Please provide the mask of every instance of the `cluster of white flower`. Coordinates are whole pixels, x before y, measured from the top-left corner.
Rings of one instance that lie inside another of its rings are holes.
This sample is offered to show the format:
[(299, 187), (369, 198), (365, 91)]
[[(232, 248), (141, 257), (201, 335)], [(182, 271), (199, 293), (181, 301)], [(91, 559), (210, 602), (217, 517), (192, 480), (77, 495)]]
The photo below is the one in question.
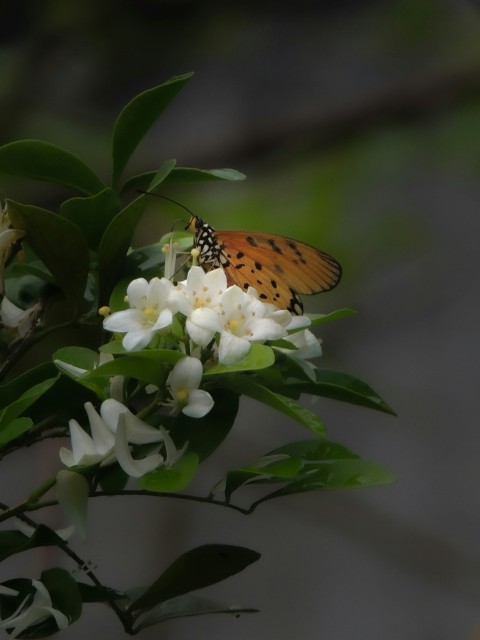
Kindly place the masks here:
[[(73, 418), (69, 422), (72, 450), (62, 447), (59, 453), (61, 460), (65, 466), (70, 467), (100, 463), (105, 465), (117, 460), (122, 468), (129, 476), (137, 478), (161, 466), (172, 466), (183, 455), (183, 450), (178, 451), (168, 433), (163, 427), (157, 429), (145, 423), (132, 413), (121, 403), (113, 399), (107, 399), (100, 406), (100, 416), (91, 403), (87, 402), (85, 406), (90, 427), (91, 437)], [(130, 444), (149, 444), (162, 442), (165, 446), (165, 457), (158, 453), (153, 453), (141, 459), (133, 459), (130, 450)]]
[[(170, 334), (175, 314), (180, 314), (183, 318), (188, 344), (179, 341), (178, 350), (199, 356), (201, 349), (209, 347), (212, 355), (221, 364), (232, 365), (247, 355), (253, 342), (263, 342), (281, 339), (291, 342), (292, 349), (277, 348), (295, 357), (308, 372), (308, 365), (304, 359), (321, 355), (319, 340), (305, 327), (311, 323), (307, 316), (294, 316), (289, 312), (260, 301), (254, 288), (244, 291), (237, 286), (228, 286), (226, 276), (221, 268), (205, 273), (201, 267), (192, 266), (185, 281), (175, 285), (168, 278), (136, 279), (127, 288), (128, 309), (116, 312), (104, 318), (104, 328), (113, 332), (125, 334), (122, 341), (123, 347), (128, 351), (140, 350), (148, 346), (157, 334)], [(99, 415), (90, 402), (85, 404), (91, 436), (73, 419), (69, 421), (72, 450), (62, 447), (60, 457), (66, 468), (95, 464), (105, 465), (116, 461), (129, 476), (138, 478), (160, 467), (170, 467), (178, 461), (186, 447), (179, 451), (164, 427), (155, 428), (145, 423), (127, 409), (112, 392), (112, 397), (102, 403)], [(171, 399), (163, 402), (193, 418), (203, 418), (215, 405), (212, 396), (200, 387), (203, 374), (203, 365), (199, 357), (184, 355), (172, 368), (165, 383)], [(65, 501), (68, 510), (73, 502), (72, 476), (59, 474), (58, 488), (68, 497)], [(157, 444), (154, 451), (142, 458), (132, 458), (132, 445)], [(87, 371), (58, 361), (56, 365), (70, 374), (81, 375)], [(84, 527), (81, 516), (76, 528), (80, 531)], [(163, 442), (163, 455), (158, 452)]]
[[(4, 619), (0, 619), (0, 628), (8, 630), (9, 638), (16, 638), (27, 629), (42, 622), (48, 618), (53, 617), (59, 629), (64, 629), (68, 627), (70, 622), (66, 615), (59, 610), (53, 607), (51, 597), (45, 585), (40, 581), (36, 580), (32, 580), (32, 585), (36, 591), (29, 605), (30, 596), (27, 596), (10, 616)], [(0, 585), (0, 594), (4, 596), (10, 596), (15, 597), (19, 595), (19, 591)]]
[[(214, 341), (213, 351), (221, 364), (230, 365), (239, 361), (248, 354), (253, 342), (265, 342), (271, 340), (286, 339), (294, 342), (287, 332), (308, 326), (311, 321), (305, 316), (293, 316), (289, 311), (279, 309), (274, 305), (262, 302), (253, 288), (245, 291), (235, 285), (228, 287), (224, 269), (215, 269), (205, 273), (201, 267), (192, 266), (185, 281), (175, 285), (165, 278), (154, 278), (148, 282), (142, 278), (132, 281), (127, 290), (127, 298), (130, 308), (112, 314), (104, 319), (104, 328), (110, 331), (125, 334), (122, 343), (127, 352), (147, 347), (155, 334), (168, 332), (177, 313), (186, 317), (185, 327), (189, 337), (195, 346), (206, 347)], [(318, 346), (318, 342), (311, 334), (302, 338), (304, 342), (308, 341), (313, 345), (312, 337)], [(307, 356), (319, 355), (318, 349)]]

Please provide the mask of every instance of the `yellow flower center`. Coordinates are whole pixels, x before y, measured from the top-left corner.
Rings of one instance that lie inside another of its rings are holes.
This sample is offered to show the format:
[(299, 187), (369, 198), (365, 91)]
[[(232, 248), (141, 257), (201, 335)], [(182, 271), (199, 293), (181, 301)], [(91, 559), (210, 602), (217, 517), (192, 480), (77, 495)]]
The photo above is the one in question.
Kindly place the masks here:
[(144, 315), (148, 320), (155, 320), (158, 314), (157, 311), (155, 307), (146, 307), (142, 310)]
[(177, 402), (182, 403), (186, 403), (188, 400), (189, 394), (187, 389), (186, 388), (182, 388), (178, 390), (177, 391), (175, 395), (176, 399)]

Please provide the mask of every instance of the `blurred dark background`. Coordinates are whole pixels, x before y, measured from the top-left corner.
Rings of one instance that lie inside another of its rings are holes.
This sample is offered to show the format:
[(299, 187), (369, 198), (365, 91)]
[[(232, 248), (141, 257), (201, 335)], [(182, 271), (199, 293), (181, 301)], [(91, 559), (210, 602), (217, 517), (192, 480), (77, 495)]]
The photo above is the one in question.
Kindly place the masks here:
[[(436, 640), (480, 638), (480, 439), (478, 435), (479, 329), (480, 10), (477, 2), (465, 0), (421, 0), (245, 3), (137, 0), (53, 0), (4, 3), (0, 10), (0, 145), (17, 138), (41, 138), (73, 150), (108, 180), (110, 132), (114, 118), (130, 97), (175, 75), (193, 70), (196, 74), (136, 152), (129, 167), (131, 173), (153, 169), (172, 156), (181, 166), (234, 167), (249, 175), (246, 183), (195, 185), (166, 190), (216, 227), (276, 232), (308, 241), (335, 255), (344, 266), (344, 278), (339, 289), (308, 301), (308, 310), (326, 312), (346, 305), (356, 308), (359, 315), (324, 327), (324, 365), (356, 375), (370, 383), (398, 412), (397, 418), (321, 399), (313, 407), (327, 423), (329, 437), (388, 467), (399, 479), (395, 485), (362, 491), (312, 494), (271, 502), (249, 517), (206, 506), (149, 499), (96, 501), (90, 512), (90, 543), (78, 546), (79, 554), (92, 562), (103, 581), (121, 589), (152, 581), (171, 559), (191, 547), (210, 542), (241, 544), (261, 551), (262, 561), (207, 593), (227, 602), (260, 607), (261, 613), (236, 619), (224, 616), (173, 621), (144, 632), (141, 638), (253, 638)], [(227, 468), (247, 462), (280, 444), (306, 436), (301, 427), (254, 403), (244, 401), (236, 428), (210, 461), (198, 488), (207, 489)], [(8, 459), (2, 478), (3, 489), (23, 495), (32, 482), (21, 480), (35, 453), (35, 472), (41, 480), (58, 468), (57, 443)], [(122, 637), (123, 630), (110, 611), (96, 606), (62, 636), (67, 639)], [(179, 213), (172, 207), (154, 202), (135, 239), (139, 246), (166, 232)], [(58, 559), (45, 550), (2, 565), (1, 580), (18, 575), (33, 576)], [(24, 201), (53, 207), (59, 191), (42, 183), (3, 185)]]

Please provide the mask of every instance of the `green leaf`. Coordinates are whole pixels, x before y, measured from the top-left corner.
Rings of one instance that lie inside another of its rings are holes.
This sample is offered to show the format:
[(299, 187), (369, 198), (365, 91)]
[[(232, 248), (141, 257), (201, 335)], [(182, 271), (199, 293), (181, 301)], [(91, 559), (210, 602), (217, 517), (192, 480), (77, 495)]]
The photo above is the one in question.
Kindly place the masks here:
[(180, 491), (186, 488), (190, 483), (194, 476), (198, 466), (199, 459), (197, 454), (193, 452), (186, 452), (176, 464), (168, 468), (162, 467), (141, 477), (137, 483), (140, 488), (151, 491), (162, 492), (169, 492)]
[(80, 591), (76, 582), (67, 570), (59, 568), (51, 568), (42, 572), (41, 576), (41, 580), (45, 585), (51, 597), (53, 607), (63, 612), (68, 618), (71, 624), (80, 617), (82, 609), (82, 601)]
[(214, 407), (204, 418), (192, 418), (180, 413), (173, 422), (170, 434), (179, 448), (187, 442), (189, 443), (189, 451), (195, 451), (198, 455), (200, 460), (204, 460), (215, 451), (228, 434), (234, 423), (238, 410), (239, 400), (238, 395), (223, 389), (212, 389), (211, 394), (214, 401)]
[(273, 450), (258, 460), (237, 470), (229, 472), (226, 477), (225, 488), (225, 498), (229, 501), (234, 491), (246, 484), (265, 484), (285, 482), (307, 477), (315, 471), (319, 466), (327, 461), (342, 459), (358, 459), (357, 455), (340, 445), (322, 438), (318, 439), (293, 442)]
[(288, 389), (296, 391), (298, 393), (305, 393), (329, 398), (374, 409), (394, 415), (396, 414), (391, 407), (368, 385), (360, 380), (348, 374), (326, 369), (317, 368), (315, 371), (315, 381), (308, 380), (302, 381), (294, 381), (287, 383)]
[(52, 358), (57, 367), (63, 372), (75, 379), (81, 374), (80, 372), (76, 377), (62, 368), (62, 363), (66, 363), (71, 366), (83, 371), (89, 371), (94, 369), (97, 365), (99, 360), (99, 356), (98, 352), (92, 350), (84, 347), (75, 346), (71, 347), (64, 347), (58, 350), (53, 354)]
[(82, 198), (78, 197), (67, 200), (63, 202), (60, 208), (60, 213), (66, 218), (75, 224), (81, 229), (89, 248), (94, 251), (97, 250), (102, 236), (108, 225), (120, 209), (120, 202), (117, 195), (113, 189), (109, 188), (105, 189), (92, 196)]
[(246, 175), (234, 169), (229, 168), (211, 169), (203, 169), (184, 167), (177, 167), (169, 176), (166, 182), (170, 184), (193, 182), (216, 181), (245, 181)]
[[(202, 169), (182, 167), (175, 167), (165, 180), (164, 184), (176, 184), (204, 182), (219, 181), (240, 181), (246, 178), (245, 174), (233, 169)], [(146, 190), (150, 184), (155, 172), (147, 172), (130, 177), (124, 184), (121, 191), (124, 192), (135, 189)]]
[(100, 304), (107, 303), (112, 289), (121, 274), (125, 260), (135, 229), (143, 214), (147, 203), (143, 193), (116, 215), (109, 224), (103, 235), (99, 246), (98, 255), (100, 286)]
[(95, 586), (77, 581), (77, 586), (79, 590), (82, 602), (85, 603), (106, 603), (118, 600), (123, 600), (127, 598), (126, 594), (122, 592), (109, 588), (101, 586)]
[(152, 192), (163, 182), (174, 169), (176, 162), (173, 158), (164, 162), (160, 168), (156, 173), (154, 172), (151, 178), (151, 182), (149, 183), (147, 191)]
[(43, 363), (18, 376), (8, 383), (0, 385), (0, 408), (4, 408), (13, 401), (11, 400), (17, 398), (37, 384), (57, 375), (57, 371), (55, 367), (52, 363)]
[(63, 544), (63, 540), (52, 530), (44, 525), (40, 524), (36, 528), (32, 536), (28, 537), (19, 531), (13, 530), (0, 531), (0, 562), (11, 556), (36, 547), (47, 546), (58, 546)]
[(242, 613), (257, 613), (258, 609), (242, 607), (235, 605), (227, 605), (189, 594), (187, 595), (179, 596), (163, 602), (144, 614), (134, 626), (134, 631), (136, 632), (148, 627), (174, 618), (185, 617), (209, 614), (232, 614), (237, 617)]
[(31, 428), (34, 422), (29, 418), (25, 417), (15, 419), (3, 428), (1, 429), (0, 434), (0, 447), (1, 447), (15, 439), (20, 436)]
[(249, 352), (242, 360), (232, 365), (217, 364), (205, 369), (204, 374), (206, 376), (244, 371), (257, 370), (267, 368), (273, 365), (275, 361), (275, 355), (273, 349), (266, 345), (255, 343), (253, 343)]
[(87, 245), (80, 229), (74, 223), (55, 213), (35, 206), (26, 205), (9, 200), (7, 202), (9, 214), (15, 227), (25, 230), (26, 234), (25, 239), (33, 250), (44, 263), (53, 275), (57, 284), (73, 307), (76, 315), (83, 300), (89, 268), (89, 254)]
[(105, 363), (84, 374), (78, 381), (89, 381), (98, 378), (108, 378), (115, 375), (122, 375), (138, 379), (150, 384), (159, 385), (163, 383), (165, 378), (165, 365), (175, 362), (183, 357), (182, 353), (165, 350), (152, 350), (152, 355), (146, 355), (149, 351), (131, 352), (116, 359)]
[(223, 387), (227, 388), (239, 394), (246, 395), (263, 403), (281, 412), (305, 426), (316, 434), (321, 436), (325, 431), (325, 426), (318, 416), (290, 398), (274, 392), (262, 385), (256, 382), (250, 377), (240, 374), (233, 374), (220, 380), (219, 384)]
[(257, 502), (255, 506), (267, 500), (298, 493), (321, 489), (325, 490), (363, 488), (387, 484), (395, 481), (394, 476), (384, 467), (374, 462), (362, 459), (353, 459), (349, 460), (336, 460), (319, 465), (308, 474), (267, 495)]
[(172, 100), (183, 87), (193, 74), (189, 73), (184, 75), (175, 77), (158, 86), (143, 92), (131, 100), (121, 112), (114, 125), (112, 145), (113, 167), (113, 183), (116, 184), (131, 155), (143, 137)]
[(51, 182), (73, 188), (83, 193), (93, 194), (103, 189), (105, 185), (91, 169), (74, 155), (55, 145), (39, 140), (19, 140), (0, 147), (0, 173), (18, 176)]
[(5, 407), (0, 413), (0, 431), (7, 427), (10, 423), (25, 411), (54, 385), (58, 378), (50, 378), (33, 386), (33, 387), (24, 392), (21, 396)]
[(170, 599), (219, 582), (241, 571), (260, 558), (260, 554), (250, 549), (231, 545), (209, 544), (188, 551), (179, 558), (136, 600), (132, 603), (129, 610), (133, 612), (140, 612), (150, 609), (160, 603)]
[(349, 308), (343, 308), (326, 314), (307, 314), (311, 321), (311, 327), (320, 325), (332, 321), (339, 319), (356, 315), (357, 311), (353, 309)]

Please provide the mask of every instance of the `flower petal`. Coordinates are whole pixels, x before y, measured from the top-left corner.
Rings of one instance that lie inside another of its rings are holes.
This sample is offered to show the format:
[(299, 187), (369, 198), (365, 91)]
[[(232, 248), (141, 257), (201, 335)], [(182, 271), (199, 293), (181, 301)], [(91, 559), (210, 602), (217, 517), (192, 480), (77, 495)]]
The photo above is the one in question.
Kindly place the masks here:
[(195, 389), (190, 392), (189, 397), (189, 402), (181, 411), (186, 415), (193, 418), (201, 418), (208, 414), (214, 405), (214, 401), (211, 395), (206, 391), (199, 389)]
[(88, 417), (96, 452), (101, 455), (105, 455), (111, 452), (114, 446), (114, 436), (90, 402), (84, 404)]
[(115, 442), (115, 452), (119, 463), (122, 468), (129, 476), (137, 478), (155, 469), (163, 463), (163, 457), (159, 454), (153, 454), (142, 459), (134, 459), (131, 455), (127, 440), (127, 427), (125, 418), (125, 414), (121, 414), (119, 418)]
[(81, 474), (62, 469), (56, 476), (56, 496), (59, 503), (82, 540), (85, 541), (87, 537), (86, 523), (87, 521), (87, 511), (89, 491), (89, 486), (87, 481)]
[(202, 363), (199, 359), (187, 356), (177, 362), (170, 373), (167, 380), (167, 384), (171, 389), (174, 396), (180, 388), (189, 390), (198, 388), (202, 379), (203, 371)]
[(223, 331), (221, 334), (218, 352), (219, 360), (220, 363), (228, 365), (233, 364), (239, 361), (244, 357), (245, 357), (250, 350), (251, 344), (248, 340), (235, 336), (229, 332)]

